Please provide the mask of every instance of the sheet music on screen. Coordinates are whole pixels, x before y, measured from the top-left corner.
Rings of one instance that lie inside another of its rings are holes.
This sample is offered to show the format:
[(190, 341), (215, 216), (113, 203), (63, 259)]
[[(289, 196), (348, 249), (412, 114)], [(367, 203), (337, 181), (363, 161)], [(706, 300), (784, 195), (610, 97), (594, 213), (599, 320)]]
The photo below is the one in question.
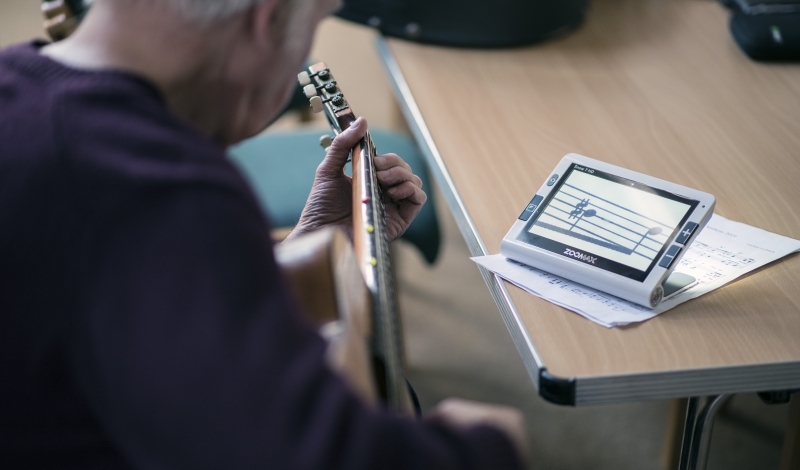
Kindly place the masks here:
[[(553, 251), (563, 254), (562, 246), (618, 263), (641, 272), (650, 270), (665, 244), (697, 203), (693, 200), (669, 193), (635, 182), (576, 164), (571, 169), (528, 228), (529, 234), (557, 242), (557, 246), (535, 243)], [(605, 269), (616, 271), (597, 263)]]

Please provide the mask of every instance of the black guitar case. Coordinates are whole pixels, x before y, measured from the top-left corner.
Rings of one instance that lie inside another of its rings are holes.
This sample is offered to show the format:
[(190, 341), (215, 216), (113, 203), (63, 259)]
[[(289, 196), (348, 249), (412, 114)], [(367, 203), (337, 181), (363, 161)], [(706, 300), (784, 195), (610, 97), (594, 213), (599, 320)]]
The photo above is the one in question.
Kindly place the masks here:
[(345, 0), (344, 6), (336, 15), (345, 19), (377, 28), (385, 35), (426, 43), (458, 47), (493, 48), (519, 46), (543, 41), (569, 32), (581, 24), (588, 7), (588, 0), (360, 0)]

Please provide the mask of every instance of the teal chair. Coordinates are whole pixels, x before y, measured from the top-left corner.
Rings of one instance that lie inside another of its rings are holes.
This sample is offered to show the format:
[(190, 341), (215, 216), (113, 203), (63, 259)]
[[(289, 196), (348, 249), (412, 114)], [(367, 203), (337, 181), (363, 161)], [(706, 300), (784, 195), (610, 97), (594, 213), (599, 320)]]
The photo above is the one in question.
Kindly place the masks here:
[[(319, 145), (319, 136), (325, 132), (316, 129), (290, 132), (263, 134), (247, 140), (229, 149), (229, 157), (239, 167), (251, 184), (265, 212), (275, 227), (290, 227), (296, 225), (311, 189), (316, 168), (324, 156), (324, 152)], [(429, 174), (417, 147), (410, 139), (398, 133), (372, 128), (371, 134), (379, 153), (395, 153), (401, 156), (422, 180), (428, 199), (420, 213), (401, 238), (416, 246), (429, 264), (434, 264), (439, 252), (441, 237), (437, 216), (434, 208)]]

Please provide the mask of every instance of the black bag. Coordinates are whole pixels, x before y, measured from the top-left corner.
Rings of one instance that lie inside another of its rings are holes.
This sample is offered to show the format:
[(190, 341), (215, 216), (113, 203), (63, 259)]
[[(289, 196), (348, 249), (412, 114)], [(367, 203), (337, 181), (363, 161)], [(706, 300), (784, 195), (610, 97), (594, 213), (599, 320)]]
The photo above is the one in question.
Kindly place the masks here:
[(723, 0), (724, 4), (734, 11), (730, 23), (730, 30), (738, 46), (753, 60), (766, 61), (793, 61), (800, 60), (800, 2), (789, 0)]
[(538, 42), (563, 34), (576, 28), (582, 21), (588, 7), (588, 0), (361, 0), (345, 0), (344, 7), (336, 14), (342, 18), (374, 27), (386, 35), (427, 43), (451, 46), (491, 48), (516, 46)]

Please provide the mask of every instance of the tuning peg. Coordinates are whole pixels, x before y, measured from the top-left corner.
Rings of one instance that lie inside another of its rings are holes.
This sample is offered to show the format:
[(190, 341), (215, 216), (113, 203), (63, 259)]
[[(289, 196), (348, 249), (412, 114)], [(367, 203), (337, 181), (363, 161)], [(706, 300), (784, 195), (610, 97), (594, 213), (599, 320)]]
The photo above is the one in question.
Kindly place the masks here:
[(44, 28), (54, 41), (58, 41), (64, 39), (77, 29), (78, 23), (77, 19), (73, 16), (69, 16), (69, 17), (62, 13), (57, 15), (52, 18), (45, 20), (43, 24)]
[(326, 149), (332, 145), (332, 140), (330, 136), (330, 135), (325, 134), (327, 135), (322, 135), (319, 140), (319, 142), (322, 148), (328, 150)]
[(304, 87), (310, 84), (311, 84), (311, 79), (308, 73), (309, 72), (303, 71), (298, 74), (298, 81), (300, 85)]
[(46, 19), (51, 19), (63, 14), (66, 17), (70, 17), (74, 16), (71, 10), (64, 0), (50, 0), (42, 3), (41, 8), (42, 12)]
[(313, 112), (316, 113), (322, 112), (324, 108), (322, 100), (319, 96), (315, 96), (310, 98), (310, 104)]
[(316, 88), (313, 84), (310, 84), (303, 87), (303, 91), (306, 97), (310, 99), (311, 98), (318, 95)]

